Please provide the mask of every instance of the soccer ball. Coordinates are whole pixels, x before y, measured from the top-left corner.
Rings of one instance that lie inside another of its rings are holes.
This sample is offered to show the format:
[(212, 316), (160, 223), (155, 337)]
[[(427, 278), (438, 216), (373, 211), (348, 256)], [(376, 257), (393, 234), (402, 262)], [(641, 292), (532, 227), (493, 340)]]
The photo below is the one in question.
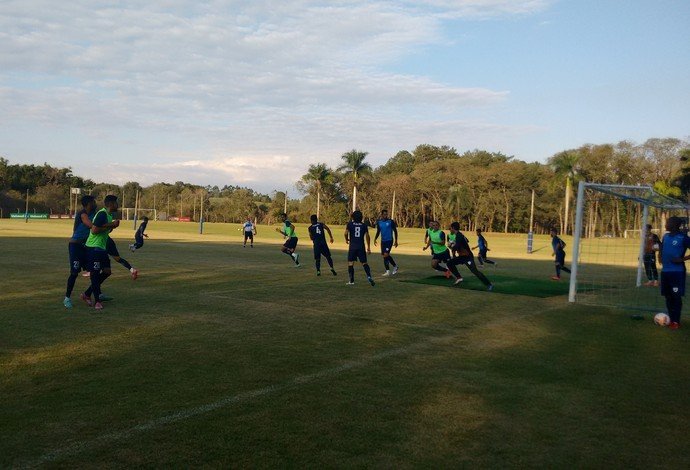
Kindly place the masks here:
[(661, 326), (667, 326), (670, 322), (670, 317), (665, 313), (657, 313), (654, 317), (654, 323)]

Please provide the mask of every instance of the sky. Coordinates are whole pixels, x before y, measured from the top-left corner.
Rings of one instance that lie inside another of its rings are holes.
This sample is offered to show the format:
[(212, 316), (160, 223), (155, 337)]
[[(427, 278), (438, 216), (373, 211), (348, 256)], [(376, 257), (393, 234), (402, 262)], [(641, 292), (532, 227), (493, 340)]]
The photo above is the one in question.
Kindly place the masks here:
[(545, 162), (554, 153), (588, 143), (642, 142), (651, 137), (690, 138), (690, 0), (295, 0), (193, 0), (71, 0), (1, 0), (0, 5), (0, 155), (12, 163), (43, 164), (72, 168), (74, 173), (98, 181), (143, 183), (186, 181), (197, 185), (246, 185), (265, 193), (292, 187), (311, 164), (323, 162), (338, 167), (341, 154), (353, 149), (369, 152), (367, 161), (376, 168), (401, 150), (413, 150), (418, 144), (449, 145), (461, 152), (478, 148), (507, 154), (521, 160)]

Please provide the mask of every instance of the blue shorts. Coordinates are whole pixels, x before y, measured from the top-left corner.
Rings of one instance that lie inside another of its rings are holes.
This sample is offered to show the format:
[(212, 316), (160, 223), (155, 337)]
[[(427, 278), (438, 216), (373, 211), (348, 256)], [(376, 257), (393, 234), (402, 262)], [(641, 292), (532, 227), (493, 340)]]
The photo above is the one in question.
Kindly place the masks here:
[(390, 253), (392, 249), (393, 245), (393, 241), (391, 240), (389, 241), (382, 241), (381, 244), (381, 254), (383, 254)]
[(685, 291), (686, 271), (675, 271), (667, 272), (661, 271), (660, 284), (661, 294), (666, 297), (679, 295), (684, 296)]
[(296, 237), (291, 237), (285, 242), (283, 246), (286, 248), (294, 250), (296, 247), (298, 242), (298, 238)]
[(365, 248), (361, 247), (362, 248), (350, 248), (348, 252), (348, 259), (347, 257), (348, 262), (354, 262), (358, 260), (362, 263), (367, 263), (367, 254)]
[(565, 264), (565, 257), (566, 255), (564, 251), (557, 251), (555, 257), (555, 263), (561, 265), (561, 266)]
[(313, 248), (314, 250), (314, 259), (318, 259), (322, 256), (327, 257), (331, 257), (331, 253), (329, 248), (327, 244), (325, 243), (315, 243)]
[(87, 269), (88, 259), (87, 250), (85, 246), (81, 243), (69, 243), (69, 251), (70, 273), (73, 274), (79, 274), (82, 268)]
[(110, 259), (107, 251), (96, 248), (87, 248), (88, 254), (88, 271), (93, 272), (99, 272), (105, 269), (110, 269)]

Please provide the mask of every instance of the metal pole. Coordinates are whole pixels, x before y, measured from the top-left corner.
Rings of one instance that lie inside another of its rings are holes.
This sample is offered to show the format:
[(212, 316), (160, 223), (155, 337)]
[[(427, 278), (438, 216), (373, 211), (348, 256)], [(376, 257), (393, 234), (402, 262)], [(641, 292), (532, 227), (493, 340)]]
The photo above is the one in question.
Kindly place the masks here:
[(203, 217), (203, 201), (204, 197), (203, 190), (200, 195), (200, 229), (199, 233), (203, 235), (203, 226), (204, 222)]
[(396, 195), (396, 191), (394, 190), (393, 194), (392, 203), (391, 214), (391, 218), (395, 220), (395, 211)]
[(575, 221), (572, 261), (569, 290), (569, 294), (568, 298), (569, 302), (575, 302), (577, 291), (577, 277), (579, 265), (580, 246), (583, 221), (583, 213), (585, 192), (586, 182), (580, 181), (578, 186), (578, 190)]
[(642, 281), (644, 268), (644, 260), (647, 230), (649, 208), (648, 204), (643, 206), (642, 221), (641, 229), (640, 231), (641, 235), (639, 251), (638, 258), (638, 265), (636, 281), (636, 287), (640, 287), (642, 285)]
[(133, 226), (134, 230), (136, 230), (137, 216), (137, 209), (139, 205), (139, 192), (137, 189), (135, 196), (135, 203), (133, 221)]
[(535, 191), (536, 190), (532, 189), (531, 202), (530, 223), (529, 227), (527, 252), (530, 254), (533, 252), (533, 229), (534, 213), (535, 195)]
[(26, 196), (25, 217), (25, 223), (28, 223), (29, 213), (28, 214), (29, 206), (29, 190), (27, 187)]
[(284, 213), (287, 215), (288, 196), (288, 194), (287, 189), (285, 192), (284, 205)]

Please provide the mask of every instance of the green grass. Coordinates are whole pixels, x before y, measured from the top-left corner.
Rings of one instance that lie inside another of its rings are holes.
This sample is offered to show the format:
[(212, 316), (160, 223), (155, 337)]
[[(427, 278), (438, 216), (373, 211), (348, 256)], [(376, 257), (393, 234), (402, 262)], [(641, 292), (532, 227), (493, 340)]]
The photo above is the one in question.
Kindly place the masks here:
[[(496, 273), (492, 268), (484, 269), (484, 273), (491, 282), (495, 285), (493, 293), (512, 295), (521, 295), (542, 298), (567, 295), (569, 287), (567, 282), (556, 282), (546, 279), (522, 278), (514, 276), (510, 276)], [(467, 290), (486, 291), (487, 289), (472, 273), (459, 267), (464, 279), (461, 285), (456, 286), (442, 275), (437, 275), (404, 281), (407, 282)]]
[[(193, 224), (151, 223), (147, 245), (134, 255), (124, 250), (132, 228), (115, 233), (123, 255), (142, 271), (140, 279), (133, 282), (117, 263), (104, 291), (115, 297), (100, 315), (80, 304), (68, 312), (61, 305), (66, 277), (68, 224), (64, 221), (0, 221), (0, 226), (2, 288), (0, 302), (0, 466), (115, 467), (575, 467), (686, 468), (690, 441), (690, 362), (688, 351), (690, 328), (672, 331), (654, 326), (648, 314), (643, 321), (631, 321), (626, 310), (568, 304), (564, 295), (545, 298), (491, 293), (408, 282), (432, 275), (428, 255), (420, 252), (422, 231), (404, 230), (396, 257), (402, 268), (396, 279), (378, 278), (375, 288), (368, 286), (358, 266), (355, 286), (347, 287), (343, 245), (339, 240), (334, 253), (340, 276), (315, 277), (303, 226), (299, 226), (304, 267), (296, 270), (278, 249), (279, 237), (267, 227), (260, 227), (255, 249), (241, 248), (237, 226), (207, 224), (203, 237)], [(524, 256), (524, 237), (488, 234), (498, 269), (484, 269), (499, 287), (513, 278), (545, 283), (554, 269), (547, 250)], [(370, 260), (376, 275), (384, 269), (378, 254)], [(76, 292), (87, 286), (80, 277)], [(538, 244), (548, 246), (548, 238), (538, 238)]]

